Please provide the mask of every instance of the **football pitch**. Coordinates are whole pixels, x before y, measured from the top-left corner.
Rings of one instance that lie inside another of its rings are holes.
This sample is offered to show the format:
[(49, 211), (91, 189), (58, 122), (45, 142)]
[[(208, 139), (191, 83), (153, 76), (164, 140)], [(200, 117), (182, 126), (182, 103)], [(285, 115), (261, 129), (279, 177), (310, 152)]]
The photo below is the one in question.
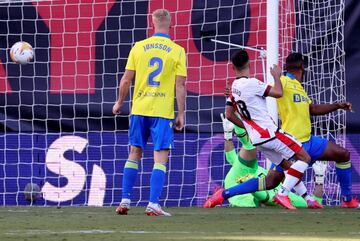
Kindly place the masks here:
[(119, 216), (114, 213), (115, 207), (100, 208), (90, 207), (16, 207), (8, 206), (0, 208), (0, 240), (33, 241), (49, 241), (53, 240), (68, 241), (84, 240), (88, 241), (97, 240), (111, 241), (120, 240), (142, 240), (146, 241), (159, 240), (360, 240), (360, 210), (354, 209), (326, 208), (320, 211), (316, 210), (302, 209), (294, 211), (288, 211), (277, 207), (267, 208), (217, 208), (213, 209), (191, 208), (165, 208), (172, 213), (173, 217), (149, 217), (144, 215), (144, 207), (132, 208), (128, 216)]

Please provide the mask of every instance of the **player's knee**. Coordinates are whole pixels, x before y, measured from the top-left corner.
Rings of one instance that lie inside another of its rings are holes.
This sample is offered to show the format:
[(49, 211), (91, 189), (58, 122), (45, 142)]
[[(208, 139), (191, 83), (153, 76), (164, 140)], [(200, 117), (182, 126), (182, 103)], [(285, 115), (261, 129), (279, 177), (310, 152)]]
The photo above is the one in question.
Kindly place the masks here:
[(280, 184), (281, 180), (282, 179), (277, 176), (272, 175), (268, 175), (265, 179), (265, 184), (266, 182), (265, 188), (266, 190), (270, 190), (275, 188)]
[(272, 180), (268, 182), (266, 182), (266, 190), (270, 190), (275, 188), (279, 185), (274, 181)]
[(307, 163), (310, 163), (311, 159), (310, 155), (304, 150), (302, 149), (301, 151), (296, 154), (296, 159), (300, 160)]
[(304, 160), (303, 161), (307, 163), (310, 163), (311, 159), (310, 155), (306, 152), (304, 150)]
[(266, 182), (266, 190), (270, 190), (275, 188), (278, 186), (274, 184), (276, 183), (273, 181), (269, 181), (271, 182)]
[(340, 158), (338, 159), (342, 159), (340, 160), (346, 162), (350, 161), (350, 152), (346, 149), (343, 148), (339, 153)]
[(129, 156), (132, 158), (130, 159), (136, 160), (140, 160), (142, 157), (142, 152), (143, 152), (141, 148), (133, 146), (131, 146)]

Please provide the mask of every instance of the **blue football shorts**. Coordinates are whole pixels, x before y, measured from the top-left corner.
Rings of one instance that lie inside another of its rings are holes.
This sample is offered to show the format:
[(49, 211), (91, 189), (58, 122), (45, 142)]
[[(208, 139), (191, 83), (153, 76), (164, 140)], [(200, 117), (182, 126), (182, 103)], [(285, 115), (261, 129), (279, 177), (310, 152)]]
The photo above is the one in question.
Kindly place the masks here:
[(154, 151), (158, 151), (163, 150), (172, 149), (173, 145), (173, 125), (174, 121), (172, 119), (168, 119), (159, 117), (152, 117), (137, 115), (130, 115), (129, 139), (130, 145), (140, 147), (144, 150), (150, 135), (152, 139), (154, 147)]
[(328, 144), (328, 140), (323, 138), (312, 135), (308, 141), (304, 142), (303, 143), (303, 148), (307, 151), (311, 158), (311, 164), (313, 163), (321, 157), (325, 151), (326, 148)]

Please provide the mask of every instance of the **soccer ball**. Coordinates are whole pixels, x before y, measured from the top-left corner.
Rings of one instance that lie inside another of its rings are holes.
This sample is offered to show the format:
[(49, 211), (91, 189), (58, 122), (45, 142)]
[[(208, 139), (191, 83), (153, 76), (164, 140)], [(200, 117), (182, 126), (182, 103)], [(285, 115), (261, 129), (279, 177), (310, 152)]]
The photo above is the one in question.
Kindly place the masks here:
[(37, 184), (33, 183), (29, 183), (25, 186), (24, 191), (25, 200), (30, 202), (33, 203), (38, 200), (42, 198), (42, 194), (40, 188)]
[(25, 64), (32, 60), (34, 55), (33, 49), (31, 45), (28, 43), (24, 41), (19, 41), (21, 42), (16, 42), (11, 48), (10, 52), (10, 56), (13, 62), (20, 64)]

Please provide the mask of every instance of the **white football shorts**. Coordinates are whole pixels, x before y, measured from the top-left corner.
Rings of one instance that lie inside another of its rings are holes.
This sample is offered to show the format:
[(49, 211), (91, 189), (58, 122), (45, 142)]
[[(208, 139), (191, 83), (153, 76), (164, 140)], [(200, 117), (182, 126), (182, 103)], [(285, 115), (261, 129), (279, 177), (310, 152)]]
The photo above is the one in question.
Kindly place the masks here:
[(283, 160), (284, 159), (288, 160), (290, 159), (297, 153), (302, 149), (302, 143), (298, 141), (292, 136), (290, 134), (286, 133), (281, 130), (280, 130), (275, 133), (275, 138), (267, 142), (257, 146), (258, 150), (262, 152), (265, 156), (267, 158), (276, 165), (279, 165)]

